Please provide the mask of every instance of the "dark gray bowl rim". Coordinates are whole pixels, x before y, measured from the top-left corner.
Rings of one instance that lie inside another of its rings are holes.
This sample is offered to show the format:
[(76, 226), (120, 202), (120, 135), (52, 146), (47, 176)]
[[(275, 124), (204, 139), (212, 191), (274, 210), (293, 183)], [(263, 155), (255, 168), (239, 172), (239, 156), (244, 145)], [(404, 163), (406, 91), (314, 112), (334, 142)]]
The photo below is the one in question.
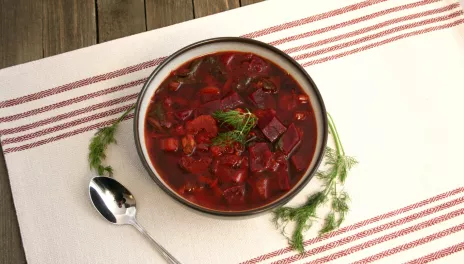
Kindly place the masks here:
[[(302, 66), (291, 57), (282, 51), (268, 44), (252, 39), (236, 37), (221, 37), (203, 40), (196, 42), (182, 48), (169, 56), (152, 72), (142, 88), (137, 99), (134, 118), (134, 136), (137, 150), (139, 157), (150, 176), (162, 190), (177, 201), (184, 205), (195, 210), (217, 216), (239, 217), (257, 215), (268, 211), (280, 206), (284, 205), (296, 195), (307, 185), (314, 175), (321, 163), (324, 156), (328, 135), (328, 123), (325, 105), (319, 90), (313, 80)], [(322, 128), (323, 137), (319, 156), (313, 158), (317, 159), (313, 169), (309, 171), (307, 175), (303, 175), (300, 185), (296, 188), (287, 193), (285, 197), (275, 200), (263, 206), (257, 208), (244, 211), (220, 211), (200, 206), (178, 196), (163, 183), (155, 174), (150, 167), (149, 162), (145, 157), (142, 150), (143, 147), (140, 140), (138, 127), (140, 112), (140, 104), (142, 100), (146, 95), (147, 90), (151, 82), (163, 67), (169, 62), (181, 54), (189, 50), (205, 45), (218, 42), (240, 42), (260, 46), (271, 51), (276, 53), (286, 59), (298, 69), (309, 82), (314, 92), (321, 107), (322, 120), (323, 130)]]

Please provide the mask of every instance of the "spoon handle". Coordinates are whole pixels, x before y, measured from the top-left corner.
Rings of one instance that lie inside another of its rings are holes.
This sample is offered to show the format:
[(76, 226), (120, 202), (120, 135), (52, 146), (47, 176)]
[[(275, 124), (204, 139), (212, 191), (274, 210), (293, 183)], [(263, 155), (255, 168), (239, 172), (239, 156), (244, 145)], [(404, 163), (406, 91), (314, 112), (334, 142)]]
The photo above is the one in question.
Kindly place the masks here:
[(155, 247), (159, 252), (165, 259), (168, 263), (175, 264), (182, 264), (172, 256), (168, 251), (155, 241), (141, 225), (140, 225), (135, 219), (131, 221), (131, 225), (133, 226), (139, 231), (147, 238), (151, 241), (152, 241), (155, 246)]

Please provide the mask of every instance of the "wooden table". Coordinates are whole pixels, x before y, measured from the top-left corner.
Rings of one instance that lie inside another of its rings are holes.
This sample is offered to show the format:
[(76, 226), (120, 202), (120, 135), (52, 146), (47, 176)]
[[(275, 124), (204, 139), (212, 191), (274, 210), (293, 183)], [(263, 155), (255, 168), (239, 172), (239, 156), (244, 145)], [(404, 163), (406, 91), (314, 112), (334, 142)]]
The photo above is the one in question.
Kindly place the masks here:
[[(264, 0), (0, 0), (0, 68), (16, 65), (99, 43), (201, 17), (255, 3)], [(0, 196), (2, 200), (0, 204), (0, 263), (26, 263), (24, 252), (22, 245), (8, 178), (3, 155), (0, 155)]]

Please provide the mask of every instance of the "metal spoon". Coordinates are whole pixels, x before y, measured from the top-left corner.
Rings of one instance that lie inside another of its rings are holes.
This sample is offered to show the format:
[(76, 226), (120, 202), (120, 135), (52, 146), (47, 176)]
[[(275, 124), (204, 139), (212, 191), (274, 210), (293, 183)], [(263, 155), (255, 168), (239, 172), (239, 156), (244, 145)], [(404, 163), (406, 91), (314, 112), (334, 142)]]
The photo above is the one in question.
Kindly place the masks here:
[(122, 225), (131, 225), (133, 226), (155, 244), (155, 247), (166, 260), (169, 263), (180, 264), (180, 262), (173, 257), (169, 252), (156, 242), (136, 220), (136, 202), (134, 196), (124, 186), (114, 179), (107, 177), (98, 176), (91, 179), (89, 186), (89, 190), (90, 198), (96, 210), (100, 212), (100, 214), (113, 224)]

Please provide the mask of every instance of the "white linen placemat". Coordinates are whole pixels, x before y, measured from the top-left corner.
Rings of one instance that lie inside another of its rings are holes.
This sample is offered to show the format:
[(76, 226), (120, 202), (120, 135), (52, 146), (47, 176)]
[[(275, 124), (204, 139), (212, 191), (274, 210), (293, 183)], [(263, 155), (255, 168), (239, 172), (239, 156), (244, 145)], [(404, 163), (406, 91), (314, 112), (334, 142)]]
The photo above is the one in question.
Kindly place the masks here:
[[(144, 33), (14, 67), (0, 70), (0, 132), (23, 242), (28, 263), (164, 263), (149, 242), (132, 227), (110, 225), (98, 215), (89, 202), (87, 187), (91, 176), (86, 159), (88, 142), (97, 129), (117, 118), (134, 101), (144, 81), (162, 59), (185, 45), (207, 38), (223, 36), (243, 36), (270, 43), (294, 57), (304, 66), (319, 87), (329, 112), (334, 116), (347, 152), (361, 162), (351, 173), (345, 187), (352, 198), (351, 211), (341, 229), (322, 239), (317, 237), (317, 227), (306, 233), (306, 254), (298, 255), (287, 248), (287, 241), (271, 223), (271, 214), (240, 220), (224, 220), (193, 212), (171, 199), (151, 180), (138, 158), (133, 140), (132, 119), (122, 123), (117, 133), (118, 144), (109, 149), (108, 162), (115, 168), (115, 177), (133, 192), (137, 200), (139, 221), (166, 248), (183, 263), (352, 263), (368, 263), (374, 261), (381, 263), (425, 263), (431, 260), (443, 263), (462, 263), (464, 244), (464, 176), (462, 169), (464, 94), (464, 19), (462, 8), (457, 0), (335, 0), (329, 1), (270, 1)], [(297, 205), (319, 186), (311, 182), (290, 204)]]

